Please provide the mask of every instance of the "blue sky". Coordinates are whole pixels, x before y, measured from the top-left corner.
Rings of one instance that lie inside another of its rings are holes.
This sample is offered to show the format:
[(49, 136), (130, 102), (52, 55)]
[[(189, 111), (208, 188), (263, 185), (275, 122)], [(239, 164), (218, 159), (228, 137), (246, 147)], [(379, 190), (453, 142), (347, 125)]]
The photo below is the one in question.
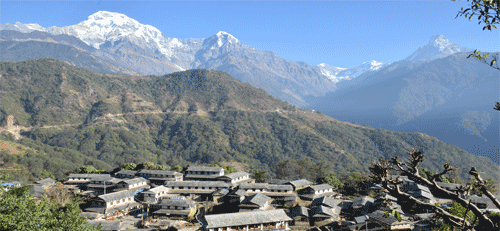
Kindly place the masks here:
[(466, 0), (454, 2), (450, 0), (420, 1), (233, 1), (109, 1), (102, 0), (72, 1), (30, 1), (26, 2), (1, 0), (0, 5), (0, 23), (37, 23), (44, 27), (73, 25), (85, 20), (90, 15), (101, 10), (122, 13), (144, 24), (152, 25), (169, 37), (182, 38), (206, 38), (222, 30), (232, 34), (244, 44), (262, 50), (273, 51), (283, 58), (294, 61), (302, 61), (315, 65), (321, 63), (342, 67), (349, 67), (371, 60), (390, 62), (405, 58), (420, 47), (428, 43), (430, 36), (441, 33), (452, 42), (465, 47), (478, 48), (484, 51), (499, 51), (499, 30), (483, 31), (476, 18), (471, 21), (462, 17), (454, 19), (459, 9), (467, 4)]

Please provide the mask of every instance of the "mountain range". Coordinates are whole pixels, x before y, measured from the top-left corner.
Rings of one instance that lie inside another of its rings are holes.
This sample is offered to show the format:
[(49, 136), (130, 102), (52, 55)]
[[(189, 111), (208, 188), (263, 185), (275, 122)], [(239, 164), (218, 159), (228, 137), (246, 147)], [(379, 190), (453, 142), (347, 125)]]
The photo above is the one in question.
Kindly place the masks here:
[[(498, 91), (495, 87), (499, 76), (486, 65), (477, 63), (472, 59), (466, 59), (464, 52), (472, 50), (452, 43), (442, 35), (432, 36), (428, 43), (403, 60), (391, 63), (383, 63), (372, 60), (350, 68), (337, 67), (323, 63), (317, 65), (288, 61), (269, 51), (262, 51), (245, 45), (229, 33), (221, 31), (205, 39), (181, 39), (168, 37), (152, 26), (143, 24), (122, 14), (103, 11), (99, 11), (80, 23), (71, 26), (43, 28), (37, 24), (9, 23), (0, 25), (0, 59), (15, 62), (31, 59), (55, 58), (96, 72), (130, 74), (129, 78), (143, 74), (154, 74), (158, 75), (199, 68), (224, 71), (235, 78), (264, 90), (275, 97), (296, 106), (304, 106), (321, 111), (334, 118), (402, 132), (422, 132), (480, 155), (485, 155), (498, 162), (498, 148), (494, 145), (498, 138), (498, 121), (490, 103), (497, 101)], [(491, 147), (479, 153), (475, 147)]]
[(353, 80), (358, 82), (345, 81), (337, 84), (340, 90), (319, 98), (309, 106), (337, 119), (403, 132), (422, 132), (446, 142), (455, 144), (478, 155), (487, 156), (498, 163), (499, 149), (499, 116), (497, 111), (493, 110), (494, 102), (499, 100), (499, 84), (498, 71), (474, 59), (467, 59), (467, 54), (457, 53), (447, 57), (417, 63), (407, 60), (403, 60), (393, 63), (373, 74), (359, 76)]
[[(285, 160), (308, 158), (340, 175), (356, 171), (365, 173), (371, 161), (397, 156), (407, 156), (411, 148), (422, 149), (427, 157), (421, 166), (437, 172), (445, 161), (460, 168), (459, 175), (466, 180), (469, 166), (475, 166), (486, 175), (491, 176), (498, 180), (499, 165), (484, 157), (478, 157), (451, 144), (446, 143), (422, 133), (402, 133), (340, 121), (316, 111), (298, 108), (275, 98), (264, 91), (231, 77), (227, 72), (202, 69), (194, 69), (163, 75), (134, 76), (97, 73), (54, 59), (40, 59), (17, 62), (0, 61), (0, 132), (0, 141), (21, 150), (34, 149), (26, 154), (15, 154), (0, 149), (0, 167), (22, 169), (22, 175), (34, 178), (45, 177), (50, 173), (61, 179), (78, 164), (90, 164), (108, 171), (124, 163), (149, 161), (159, 164), (173, 166), (177, 164), (236, 162), (247, 164), (252, 169), (267, 171), (272, 177), (275, 173), (277, 164)], [(22, 140), (14, 138), (12, 134), (23, 136)]]
[[(364, 73), (373, 73), (391, 63), (383, 63), (372, 60), (350, 68), (333, 67), (327, 64), (312, 65), (302, 62), (288, 61), (269, 51), (263, 51), (244, 45), (236, 38), (228, 33), (221, 31), (206, 39), (183, 39), (168, 37), (156, 28), (150, 25), (145, 25), (123, 14), (104, 11), (99, 11), (89, 16), (86, 20), (74, 25), (62, 27), (51, 27), (45, 28), (35, 23), (25, 24), (18, 22), (14, 24), (7, 23), (0, 25), (0, 30), (12, 30), (28, 33), (35, 31), (46, 32), (53, 36), (68, 35), (80, 40), (63, 43), (85, 52), (88, 57), (101, 65), (111, 67), (107, 71), (94, 64), (75, 62), (74, 58), (49, 55), (55, 51), (47, 52), (48, 45), (24, 44), (25, 49), (31, 48), (42, 49), (38, 54), (44, 54), (48, 57), (57, 58), (91, 70), (112, 73), (139, 74), (154, 74), (158, 75), (196, 68), (212, 69), (225, 71), (238, 79), (265, 90), (273, 96), (291, 103), (297, 106), (306, 106), (310, 103), (305, 98), (312, 97), (320, 97), (337, 90), (336, 83), (342, 80), (351, 80)], [(432, 37), (429, 44), (418, 50), (408, 58), (412, 61), (428, 60), (467, 50), (451, 43), (440, 34)], [(1, 56), (1, 60), (16, 61), (26, 60), (29, 53), (22, 52), (18, 45), (14, 46), (19, 50), (11, 50), (12, 44), (6, 44), (4, 50), (11, 49), (5, 53), (10, 57)], [(10, 37), (2, 40), (23, 42), (27, 39)], [(45, 37), (44, 42), (53, 43), (61, 39)], [(70, 48), (64, 47), (70, 54), (77, 56), (83, 53), (70, 52)], [(33, 54), (32, 59), (43, 58)], [(39, 32), (31, 37), (40, 37)], [(16, 57), (13, 53), (24, 54)], [(51, 48), (56, 51), (61, 48)], [(253, 70), (251, 75), (248, 70)]]

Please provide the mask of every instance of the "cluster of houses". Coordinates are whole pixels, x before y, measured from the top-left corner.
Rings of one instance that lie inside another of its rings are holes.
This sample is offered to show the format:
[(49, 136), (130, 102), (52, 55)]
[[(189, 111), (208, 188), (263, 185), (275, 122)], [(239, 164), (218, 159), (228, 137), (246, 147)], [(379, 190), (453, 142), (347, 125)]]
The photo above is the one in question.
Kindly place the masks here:
[[(64, 184), (74, 188), (84, 195), (92, 195), (93, 197), (88, 207), (84, 209), (84, 215), (89, 218), (121, 216), (130, 213), (148, 210), (150, 215), (158, 219), (193, 219), (200, 224), (200, 229), (208, 231), (253, 230), (310, 230), (316, 227), (331, 230), (358, 230), (362, 229), (379, 230), (430, 230), (429, 220), (433, 214), (426, 210), (415, 207), (390, 195), (381, 193), (375, 198), (367, 196), (348, 198), (338, 193), (335, 188), (327, 184), (315, 184), (304, 179), (290, 181), (282, 180), (275, 180), (268, 183), (255, 183), (248, 172), (237, 172), (224, 175), (224, 169), (219, 167), (190, 166), (184, 173), (164, 170), (143, 170), (139, 171), (121, 170), (112, 176), (108, 174), (70, 174)], [(428, 188), (403, 177), (398, 178), (404, 181), (402, 189), (414, 197), (429, 203), (436, 203), (441, 200)], [(33, 192), (36, 196), (43, 192), (43, 188), (56, 182), (51, 179), (46, 179), (35, 183)], [(473, 203), (484, 209), (492, 208), (483, 197), (469, 196)], [(404, 219), (398, 222), (393, 216), (383, 216), (386, 210), (398, 210)], [(459, 184), (439, 183), (441, 187), (454, 191), (458, 190)], [(369, 190), (383, 192), (383, 187), (373, 184)], [(213, 208), (208, 208), (209, 203)]]

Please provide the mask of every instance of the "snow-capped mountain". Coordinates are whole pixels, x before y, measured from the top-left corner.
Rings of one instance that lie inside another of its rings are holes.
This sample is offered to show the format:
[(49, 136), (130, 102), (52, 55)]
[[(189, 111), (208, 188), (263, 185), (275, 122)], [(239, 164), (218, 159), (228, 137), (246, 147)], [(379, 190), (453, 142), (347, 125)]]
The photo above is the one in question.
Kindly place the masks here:
[(267, 51), (261, 51), (244, 45), (231, 34), (221, 31), (205, 39), (180, 39), (167, 37), (156, 28), (149, 25), (144, 25), (133, 19), (123, 14), (104, 11), (100, 11), (90, 15), (87, 19), (75, 25), (44, 28), (36, 24), (24, 24), (20, 23), (0, 25), (0, 30), (15, 30), (23, 32), (38, 30), (55, 35), (65, 34), (76, 37), (88, 45), (97, 49), (91, 54), (107, 61), (120, 64), (128, 69), (143, 74), (164, 74), (194, 68), (202, 68), (226, 71), (234, 77), (248, 83), (261, 88), (278, 98), (296, 105), (305, 105), (304, 97), (310, 95), (317, 97), (335, 90), (335, 84), (322, 74), (317, 66), (282, 59), (277, 54)]
[(440, 34), (432, 36), (431, 37), (428, 44), (423, 47), (421, 47), (408, 57), (406, 59), (413, 62), (424, 61), (429, 61), (440, 58), (443, 58), (456, 53), (463, 52), (472, 51), (473, 49), (468, 48), (464, 48), (456, 44), (451, 43), (447, 38)]
[(336, 83), (342, 80), (349, 80), (355, 78), (360, 75), (366, 72), (372, 72), (377, 70), (390, 64), (391, 63), (385, 63), (379, 62), (372, 60), (350, 68), (342, 68), (333, 66), (323, 63), (317, 65), (321, 70), (322, 74), (324, 75), (333, 82)]

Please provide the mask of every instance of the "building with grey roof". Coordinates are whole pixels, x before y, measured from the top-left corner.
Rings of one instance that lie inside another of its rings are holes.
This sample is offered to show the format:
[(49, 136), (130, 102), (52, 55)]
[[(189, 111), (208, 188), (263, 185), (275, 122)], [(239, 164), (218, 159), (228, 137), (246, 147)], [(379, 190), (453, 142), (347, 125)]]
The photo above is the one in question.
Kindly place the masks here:
[(118, 190), (125, 190), (136, 189), (140, 188), (143, 189), (147, 189), (149, 188), (148, 181), (144, 178), (140, 177), (136, 177), (136, 178), (129, 179), (131, 178), (126, 178), (119, 181), (116, 186)]
[(250, 177), (250, 173), (242, 171), (239, 172), (238, 172), (227, 174), (222, 176), (218, 176), (216, 179), (227, 183), (231, 183), (233, 184), (243, 182), (254, 182), (255, 180), (251, 178)]
[(336, 199), (333, 199), (329, 197), (324, 196), (319, 198), (314, 199), (310, 205), (312, 207), (321, 205), (326, 206), (332, 208), (339, 206), (341, 203), (341, 201)]
[(341, 220), (340, 219), (340, 209), (339, 207), (331, 208), (326, 206), (320, 205), (318, 206), (310, 207), (309, 210), (309, 215), (312, 222), (314, 226), (323, 226), (333, 222)]
[(313, 183), (305, 179), (300, 179), (298, 180), (290, 181), (286, 183), (292, 185), (294, 191), (295, 191), (311, 186)]
[(328, 184), (318, 184), (320, 185), (315, 185), (309, 186), (303, 189), (298, 191), (299, 194), (302, 199), (307, 200), (313, 200), (319, 197), (328, 196), (333, 196), (337, 194), (333, 190), (333, 186), (332, 186)]
[(166, 196), (169, 190), (169, 189), (163, 186), (157, 186), (159, 187), (152, 188), (146, 191), (140, 192), (144, 195), (143, 196), (145, 202), (154, 203), (158, 202), (159, 198), (164, 197)]
[(184, 179), (187, 180), (209, 181), (213, 181), (217, 180), (217, 178), (224, 175), (224, 169), (220, 167), (195, 166), (189, 166), (187, 170), (185, 172)]
[(137, 175), (138, 176), (142, 177), (149, 180), (152, 183), (162, 185), (167, 181), (183, 181), (184, 178), (182, 173), (174, 172), (176, 171), (162, 170), (149, 170), (145, 169), (138, 172)]
[(310, 217), (309, 216), (309, 208), (301, 206), (298, 206), (291, 208), (288, 214), (293, 220), (291, 223), (291, 225), (298, 226), (309, 226)]
[(381, 226), (387, 230), (406, 229), (411, 229), (412, 227), (412, 223), (408, 221), (408, 219), (402, 215), (403, 220), (399, 223), (397, 220), (394, 216), (390, 215), (387, 217), (384, 216), (385, 211), (383, 211), (378, 210), (374, 212), (369, 214), (368, 213), (369, 221), (372, 222), (376, 223)]
[(107, 214), (111, 214), (115, 212), (120, 212), (127, 213), (140, 207), (139, 203), (135, 202), (134, 198), (134, 194), (133, 190), (122, 191), (101, 195), (93, 199), (91, 207), (85, 209), (85, 211), (92, 212), (97, 212)]
[(111, 178), (109, 174), (71, 174), (68, 176), (68, 180), (63, 183), (68, 184), (81, 184), (90, 182), (93, 179), (98, 179), (103, 178), (107, 179)]
[(248, 196), (242, 201), (241, 202), (238, 207), (240, 212), (243, 212), (255, 210), (266, 210), (272, 208), (270, 205), (272, 199), (264, 194), (259, 193), (249, 196)]
[(279, 229), (284, 230), (289, 230), (288, 223), (293, 220), (282, 210), (270, 210), (266, 211), (261, 211), (243, 212), (223, 214), (213, 215), (206, 215), (200, 220), (202, 224), (202, 229), (206, 231), (225, 230), (235, 229), (240, 230), (275, 230)]
[(41, 180), (36, 181), (36, 185), (37, 183), (38, 185), (43, 187), (47, 187), (56, 183), (56, 181), (54, 179), (50, 178), (46, 178)]
[(114, 174), (115, 176), (115, 177), (124, 179), (125, 178), (134, 178), (136, 176), (137, 172), (138, 171), (129, 170), (125, 170), (123, 169), (119, 171)]

